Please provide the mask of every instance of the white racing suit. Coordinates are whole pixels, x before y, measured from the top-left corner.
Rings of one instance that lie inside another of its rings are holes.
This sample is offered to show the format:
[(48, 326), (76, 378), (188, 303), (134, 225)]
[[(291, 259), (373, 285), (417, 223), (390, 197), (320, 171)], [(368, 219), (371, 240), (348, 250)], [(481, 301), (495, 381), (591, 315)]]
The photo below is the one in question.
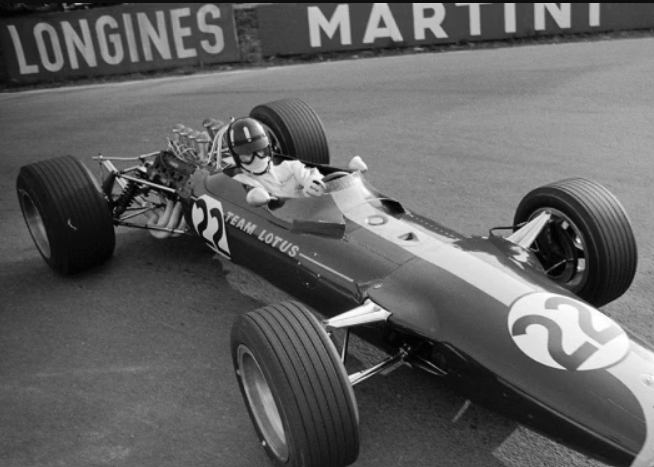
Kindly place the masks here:
[(254, 187), (261, 187), (268, 191), (272, 196), (280, 198), (286, 198), (309, 197), (312, 187), (316, 188), (316, 181), (319, 185), (323, 177), (321, 173), (315, 168), (308, 168), (300, 160), (284, 160), (279, 163), (270, 162), (269, 170), (261, 175), (255, 175), (243, 170), (242, 173), (236, 174), (233, 178), (241, 183)]

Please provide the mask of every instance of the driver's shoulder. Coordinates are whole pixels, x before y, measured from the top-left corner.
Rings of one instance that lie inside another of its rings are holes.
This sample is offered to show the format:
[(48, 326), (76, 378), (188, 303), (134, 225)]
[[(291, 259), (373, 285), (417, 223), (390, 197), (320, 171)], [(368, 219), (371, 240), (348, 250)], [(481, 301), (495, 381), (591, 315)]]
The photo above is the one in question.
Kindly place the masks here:
[(285, 155), (277, 154), (273, 154), (271, 161), (272, 165), (277, 167), (280, 166), (291, 166), (300, 164), (301, 165), (305, 165), (299, 160)]

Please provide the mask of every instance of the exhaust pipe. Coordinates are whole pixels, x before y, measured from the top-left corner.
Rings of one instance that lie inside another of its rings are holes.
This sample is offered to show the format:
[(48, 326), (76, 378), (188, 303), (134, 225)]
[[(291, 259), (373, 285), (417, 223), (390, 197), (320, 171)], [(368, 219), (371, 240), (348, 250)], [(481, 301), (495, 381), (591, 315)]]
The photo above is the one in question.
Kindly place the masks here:
[(155, 238), (159, 239), (163, 239), (180, 236), (182, 234), (172, 231), (177, 230), (185, 230), (187, 225), (185, 220), (182, 215), (182, 203), (178, 201), (167, 200), (166, 209), (159, 208), (149, 212), (147, 215), (149, 219), (147, 225), (167, 230), (161, 230), (153, 229), (149, 230), (150, 234)]

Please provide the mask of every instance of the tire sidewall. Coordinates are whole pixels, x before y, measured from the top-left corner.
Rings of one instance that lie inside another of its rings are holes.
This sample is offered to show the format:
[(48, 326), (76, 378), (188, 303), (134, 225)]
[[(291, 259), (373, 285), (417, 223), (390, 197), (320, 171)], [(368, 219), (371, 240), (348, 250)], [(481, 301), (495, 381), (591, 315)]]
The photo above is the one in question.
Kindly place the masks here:
[[(294, 402), (291, 397), (292, 389), (283, 377), (278, 377), (283, 371), (277, 360), (273, 357), (274, 353), (272, 349), (256, 328), (246, 316), (238, 317), (240, 325), (235, 326), (232, 335), (231, 351), (238, 384), (253, 425), (265, 451), (278, 467), (297, 465), (293, 455), (296, 445), (302, 445), (297, 443), (290, 428), (292, 421), (288, 418), (292, 415), (287, 412), (287, 407), (292, 406)], [(248, 399), (243, 381), (239, 364), (238, 354), (240, 346), (245, 346), (257, 361), (270, 389), (281, 418), (289, 454), (289, 459), (281, 459), (265, 441), (264, 433), (258, 423)]]
[[(112, 255), (115, 247), (115, 233), (112, 213), (107, 199), (98, 189), (98, 183), (85, 165), (74, 157), (68, 155), (27, 164), (20, 169), (16, 183), (19, 204), (31, 235), (46, 263), (55, 271), (65, 276), (85, 271), (106, 262)], [(32, 228), (43, 229), (49, 245), (50, 253), (49, 257), (40, 249)], [(35, 227), (31, 213), (25, 211), (26, 205), (24, 194), (30, 197), (30, 208), (38, 212), (41, 225)]]
[[(66, 260), (61, 256), (62, 249), (57, 246), (61, 243), (57, 233), (63, 228), (59, 216), (54, 215), (55, 209), (51, 199), (44, 193), (40, 192), (36, 183), (32, 180), (28, 173), (22, 173), (17, 182), (17, 193), (22, 213), (30, 234), (39, 252), (48, 265), (53, 269), (59, 272), (65, 273), (60, 266)], [(34, 234), (29, 226), (25, 211), (25, 206), (23, 196), (23, 192), (29, 196), (32, 203), (38, 212), (41, 218), (48, 242), (50, 243), (50, 256), (48, 256), (39, 248)]]
[[(232, 356), (240, 388), (251, 418), (261, 441), (266, 441), (265, 434), (269, 435), (271, 440), (284, 459), (277, 456), (273, 449), (264, 449), (275, 465), (290, 467), (343, 467), (351, 465), (358, 458), (360, 443), (358, 409), (350, 381), (336, 349), (316, 317), (301, 304), (290, 301), (264, 307), (241, 316), (234, 323), (230, 337)], [(256, 364), (242, 357), (245, 372), (240, 367), (239, 349), (245, 346), (248, 359), (256, 360)], [(272, 398), (278, 410), (277, 414), (271, 412), (270, 405), (265, 402)], [(285, 444), (273, 433), (278, 432), (284, 430)], [(257, 419), (257, 414), (262, 421), (260, 430)]]
[(584, 218), (592, 216), (585, 207), (573, 198), (559, 191), (546, 187), (541, 187), (529, 193), (522, 201), (517, 208), (514, 220), (514, 226), (527, 221), (537, 210), (551, 208), (559, 211), (569, 218), (575, 225), (582, 237), (587, 250), (585, 258), (587, 262), (588, 274), (587, 279), (570, 291), (576, 294), (589, 285), (595, 283), (602, 273), (601, 253), (590, 225)]

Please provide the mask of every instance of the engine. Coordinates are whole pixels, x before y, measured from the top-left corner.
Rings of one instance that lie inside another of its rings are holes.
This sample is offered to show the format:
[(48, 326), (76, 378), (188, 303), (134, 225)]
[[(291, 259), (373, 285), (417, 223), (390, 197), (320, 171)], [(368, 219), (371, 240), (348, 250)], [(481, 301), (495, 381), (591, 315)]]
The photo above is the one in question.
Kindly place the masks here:
[(199, 167), (199, 165), (183, 160), (170, 151), (162, 151), (157, 155), (152, 163), (147, 169), (146, 178), (153, 183), (167, 187), (177, 191), (181, 191), (187, 183), (190, 177)]
[(184, 187), (193, 173), (199, 168), (204, 168), (211, 171), (220, 165), (223, 145), (222, 140), (227, 127), (222, 121), (215, 119), (207, 119), (202, 123), (205, 130), (201, 132), (180, 124), (175, 125), (166, 151), (162, 151), (155, 159), (147, 172), (148, 179), (153, 182), (178, 191)]
[[(146, 202), (155, 204), (153, 206), (143, 212), (148, 219), (147, 227), (155, 238), (166, 238), (179, 235), (187, 230), (182, 211), (182, 199), (188, 196), (191, 179), (196, 172), (211, 172), (221, 165), (223, 146), (222, 142), (227, 126), (221, 121), (214, 119), (207, 119), (202, 123), (206, 130), (201, 133), (178, 123), (174, 128), (167, 149), (147, 156), (148, 160), (138, 167), (131, 169), (132, 178), (124, 177), (129, 180), (123, 184), (123, 192), (113, 200), (112, 206), (114, 218), (119, 219), (132, 205), (139, 198), (142, 208)], [(112, 187), (117, 175), (113, 175), (106, 180), (104, 191), (110, 199)], [(160, 196), (158, 201), (153, 201), (152, 194)]]

